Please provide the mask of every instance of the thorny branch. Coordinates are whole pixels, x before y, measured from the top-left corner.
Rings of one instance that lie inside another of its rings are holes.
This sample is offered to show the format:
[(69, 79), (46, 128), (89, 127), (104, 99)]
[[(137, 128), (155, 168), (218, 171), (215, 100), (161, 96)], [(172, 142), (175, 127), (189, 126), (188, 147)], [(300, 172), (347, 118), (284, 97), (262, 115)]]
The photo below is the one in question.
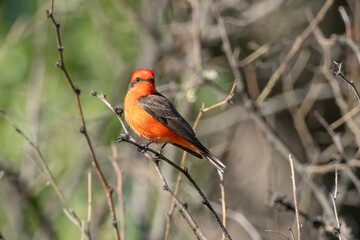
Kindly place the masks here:
[(105, 190), (112, 219), (112, 224), (114, 228), (115, 235), (117, 240), (120, 240), (119, 230), (118, 229), (116, 215), (112, 198), (112, 191), (109, 186), (101, 170), (99, 165), (89, 136), (86, 129), (86, 126), (84, 117), (79, 96), (80, 94), (80, 89), (74, 85), (69, 75), (65, 66), (63, 54), (64, 47), (62, 45), (60, 31), (61, 23), (55, 19), (54, 14), (54, 0), (51, 0), (51, 10), (46, 10), (46, 16), (51, 19), (56, 31), (57, 48), (59, 55), (59, 59), (56, 64), (62, 71), (65, 77), (75, 96), (81, 123), (80, 132), (85, 136), (90, 152), (92, 160), (92, 163), (104, 189)]

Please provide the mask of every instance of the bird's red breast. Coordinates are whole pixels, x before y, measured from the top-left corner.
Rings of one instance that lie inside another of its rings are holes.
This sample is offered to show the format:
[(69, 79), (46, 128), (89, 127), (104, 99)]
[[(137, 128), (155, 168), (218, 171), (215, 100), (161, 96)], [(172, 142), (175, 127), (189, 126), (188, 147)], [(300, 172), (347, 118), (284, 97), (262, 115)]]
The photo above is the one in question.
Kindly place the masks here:
[[(147, 80), (145, 79), (154, 78), (154, 73), (149, 69), (138, 69), (132, 73), (129, 89), (124, 101), (124, 106), (125, 118), (127, 122), (134, 131), (141, 137), (146, 139), (150, 141), (157, 138), (161, 138), (155, 143), (163, 143), (167, 142), (171, 143), (186, 144), (184, 139), (162, 124), (157, 120), (151, 116), (139, 105), (138, 100), (140, 98), (155, 93), (156, 91), (155, 85), (153, 80)], [(140, 78), (137, 80), (135, 79)]]

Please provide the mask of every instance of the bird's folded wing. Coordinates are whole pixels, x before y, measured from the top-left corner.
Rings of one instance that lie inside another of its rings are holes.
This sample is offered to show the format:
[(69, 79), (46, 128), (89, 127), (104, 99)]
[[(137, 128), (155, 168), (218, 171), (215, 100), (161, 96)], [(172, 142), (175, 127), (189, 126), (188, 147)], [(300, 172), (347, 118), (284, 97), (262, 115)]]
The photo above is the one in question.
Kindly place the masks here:
[(155, 93), (141, 97), (137, 100), (138, 104), (151, 116), (167, 127), (174, 132), (186, 140), (190, 142), (196, 146), (198, 142), (196, 138), (194, 130), (192, 128), (186, 121), (177, 111), (170, 101), (165, 97), (159, 93)]

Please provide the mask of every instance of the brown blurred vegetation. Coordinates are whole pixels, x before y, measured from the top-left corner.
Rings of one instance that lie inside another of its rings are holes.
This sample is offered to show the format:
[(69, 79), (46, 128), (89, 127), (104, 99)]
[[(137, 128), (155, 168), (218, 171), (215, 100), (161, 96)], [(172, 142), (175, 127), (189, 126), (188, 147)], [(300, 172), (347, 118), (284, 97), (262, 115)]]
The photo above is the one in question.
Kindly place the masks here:
[[(334, 192), (335, 166), (339, 168), (338, 191), (336, 205), (341, 224), (342, 239), (360, 239), (360, 200), (359, 147), (360, 141), (359, 104), (351, 87), (330, 71), (337, 68), (332, 61), (342, 62), (342, 72), (359, 87), (360, 52), (359, 48), (360, 2), (356, 0), (335, 1), (315, 28), (303, 41), (299, 49), (295, 52), (269, 95), (262, 102), (257, 98), (296, 42), (326, 1), (292, 0), (224, 0), (213, 2), (223, 19), (231, 50), (244, 90), (237, 89), (231, 103), (203, 114), (197, 129), (198, 138), (228, 167), (225, 177), (226, 204), (229, 209), (227, 227), (233, 239), (254, 239), (248, 234), (249, 229), (233, 217), (242, 214), (255, 228), (261, 239), (281, 239), (280, 234), (264, 230), (272, 230), (290, 236), (289, 227), (296, 234), (296, 224), (294, 212), (279, 204), (279, 193), (293, 205), (291, 178), (288, 154), (294, 154), (299, 210), (313, 220), (318, 219), (327, 225), (318, 229), (311, 220), (301, 217), (303, 239), (338, 239), (332, 232), (337, 226), (330, 194)], [(100, 101), (89, 94), (92, 89), (105, 93), (113, 105), (122, 105), (132, 70), (141, 67), (152, 68), (155, 72), (158, 91), (170, 98), (179, 111), (192, 124), (202, 105), (209, 106), (225, 99), (236, 77), (225, 53), (221, 30), (208, 1), (202, 0), (177, 1), (159, 0), (149, 1), (111, 0), (65, 1), (55, 0), (55, 17), (60, 20), (66, 66), (76, 86), (80, 88), (84, 114), (99, 163), (110, 185), (116, 188), (116, 175), (109, 159), (112, 155), (111, 145), (122, 130), (118, 120)], [(25, 133), (39, 145), (59, 186), (81, 219), (87, 218), (87, 173), (93, 171), (85, 139), (78, 131), (79, 119), (73, 95), (60, 70), (56, 68), (57, 53), (54, 27), (44, 14), (51, 1), (39, 0), (16, 1), (5, 0), (0, 2), (0, 104)], [(82, 233), (63, 212), (63, 206), (42, 172), (32, 148), (0, 116), (0, 233), (6, 239), (80, 239)], [(123, 198), (125, 209), (127, 239), (163, 239), (166, 217), (171, 198), (161, 187), (161, 182), (152, 165), (131, 144), (117, 144), (118, 162), (123, 174)], [(114, 239), (105, 193), (96, 175), (92, 172), (92, 214), (90, 232), (93, 239)], [(189, 210), (209, 239), (221, 239), (221, 231), (191, 185), (185, 180), (180, 187), (179, 197), (189, 205)], [(219, 180), (215, 169), (205, 161), (188, 156), (187, 166), (191, 174), (213, 204), (220, 204)], [(194, 233), (176, 210), (171, 225), (170, 239), (195, 239)], [(319, 112), (339, 136), (345, 155), (340, 155), (334, 141), (315, 116), (314, 110)], [(161, 162), (162, 169), (170, 186), (174, 188), (178, 172)], [(168, 145), (162, 153), (176, 162), (180, 162), (183, 151)], [(332, 123), (351, 112), (351, 116), (339, 124)], [(341, 16), (339, 6), (345, 10)]]

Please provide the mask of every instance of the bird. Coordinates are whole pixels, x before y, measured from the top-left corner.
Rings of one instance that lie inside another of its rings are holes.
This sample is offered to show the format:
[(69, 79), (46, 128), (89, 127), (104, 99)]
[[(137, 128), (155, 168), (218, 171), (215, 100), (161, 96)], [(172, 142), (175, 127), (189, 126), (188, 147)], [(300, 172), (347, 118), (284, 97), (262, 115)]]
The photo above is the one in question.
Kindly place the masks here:
[(125, 120), (133, 131), (142, 138), (148, 140), (150, 144), (154, 142), (158, 144), (164, 144), (163, 147), (168, 143), (178, 147), (199, 158), (205, 158), (211, 162), (220, 172), (224, 173), (226, 166), (218, 159), (205, 147), (201, 143), (197, 138), (193, 129), (187, 121), (183, 118), (170, 101), (156, 90), (154, 73), (151, 69), (143, 68), (139, 68), (132, 73), (127, 93), (124, 100), (124, 108)]

